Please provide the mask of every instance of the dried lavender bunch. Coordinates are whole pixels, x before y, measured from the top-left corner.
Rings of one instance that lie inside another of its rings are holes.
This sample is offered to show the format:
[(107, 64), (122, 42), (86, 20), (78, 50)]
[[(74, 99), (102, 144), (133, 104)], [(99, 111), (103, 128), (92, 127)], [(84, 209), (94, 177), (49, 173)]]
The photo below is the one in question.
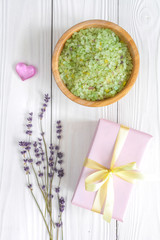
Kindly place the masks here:
[[(49, 235), (49, 239), (53, 240), (55, 235), (57, 240), (59, 239), (59, 230), (61, 227), (61, 235), (63, 240), (63, 230), (62, 215), (65, 208), (65, 202), (64, 198), (60, 195), (61, 184), (61, 180), (64, 176), (63, 161), (64, 154), (60, 150), (61, 141), (62, 135), (62, 126), (61, 121), (56, 121), (56, 135), (57, 143), (56, 145), (51, 142), (48, 147), (45, 138), (45, 134), (43, 130), (43, 125), (44, 115), (48, 106), (50, 98), (48, 94), (45, 94), (44, 99), (41, 110), (38, 116), (40, 123), (40, 135), (35, 142), (31, 139), (33, 126), (32, 125), (33, 115), (32, 111), (29, 115), (27, 119), (26, 129), (27, 141), (20, 141), (19, 145), (21, 148), (21, 153), (23, 161), (24, 169), (26, 176), (27, 182), (27, 186), (40, 212), (44, 222)], [(39, 203), (40, 202), (37, 198), (34, 191), (37, 187), (44, 201), (45, 209), (43, 210)], [(58, 207), (58, 216), (53, 215), (54, 210), (57, 205)], [(36, 184), (33, 182), (36, 181)]]

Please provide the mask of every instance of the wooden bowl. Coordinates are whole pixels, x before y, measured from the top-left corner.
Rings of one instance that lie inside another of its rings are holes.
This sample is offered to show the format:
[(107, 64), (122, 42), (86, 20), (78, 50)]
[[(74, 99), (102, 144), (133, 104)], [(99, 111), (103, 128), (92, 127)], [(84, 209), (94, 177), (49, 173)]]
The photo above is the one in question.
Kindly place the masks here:
[[(72, 27), (64, 33), (57, 43), (52, 57), (52, 69), (55, 80), (57, 84), (60, 89), (68, 98), (77, 103), (83, 105), (90, 107), (99, 107), (108, 105), (114, 103), (126, 95), (135, 83), (139, 70), (139, 55), (138, 50), (135, 43), (129, 34), (122, 28), (116, 24), (113, 23), (108, 21), (100, 20), (90, 20), (78, 24)], [(132, 59), (133, 63), (133, 67), (132, 72), (130, 78), (127, 83), (123, 90), (122, 90), (113, 97), (106, 99), (98, 101), (92, 101), (84, 100), (72, 94), (68, 89), (61, 79), (58, 69), (58, 63), (59, 57), (66, 41), (71, 37), (73, 33), (78, 31), (81, 29), (92, 28), (90, 27), (107, 28), (108, 28), (115, 32), (119, 37), (122, 41), (126, 43), (130, 52)]]

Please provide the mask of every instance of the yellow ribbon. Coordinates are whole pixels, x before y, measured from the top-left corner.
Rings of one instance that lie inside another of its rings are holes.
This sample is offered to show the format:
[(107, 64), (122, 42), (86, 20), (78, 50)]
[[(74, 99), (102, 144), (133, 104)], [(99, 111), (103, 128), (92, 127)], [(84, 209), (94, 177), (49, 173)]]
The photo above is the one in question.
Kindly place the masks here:
[(108, 169), (102, 165), (93, 160), (87, 158), (85, 161), (84, 166), (88, 168), (96, 170), (95, 172), (88, 176), (85, 180), (85, 190), (93, 192), (97, 191), (95, 199), (91, 210), (96, 212), (101, 213), (103, 206), (104, 206), (103, 218), (108, 222), (110, 222), (112, 217), (114, 202), (114, 191), (113, 178), (113, 174), (128, 182), (132, 183), (136, 180), (139, 180), (144, 178), (143, 176), (138, 170), (136, 166), (136, 162), (133, 162), (117, 167), (114, 166), (117, 159), (121, 151), (127, 137), (129, 130), (129, 128), (122, 126), (120, 126), (120, 128), (116, 141), (114, 149), (110, 166), (110, 168)]

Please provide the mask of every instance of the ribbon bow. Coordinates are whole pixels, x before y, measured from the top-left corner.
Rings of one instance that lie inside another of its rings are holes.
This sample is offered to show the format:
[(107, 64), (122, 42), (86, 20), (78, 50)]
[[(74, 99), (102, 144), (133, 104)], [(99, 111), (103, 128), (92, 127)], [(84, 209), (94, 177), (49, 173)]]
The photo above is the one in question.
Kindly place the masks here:
[[(104, 206), (103, 218), (108, 222), (110, 222), (112, 217), (114, 202), (114, 191), (113, 178), (113, 174), (128, 182), (132, 183), (136, 180), (138, 180), (143, 179), (143, 175), (139, 172), (136, 166), (136, 162), (133, 162), (117, 167), (114, 166), (117, 159), (121, 151), (128, 134), (129, 130), (129, 128), (122, 126), (120, 126), (120, 128), (116, 141), (110, 166), (110, 168), (109, 169), (93, 160), (87, 158), (84, 165), (85, 167), (96, 170), (95, 172), (88, 176), (85, 180), (85, 190), (93, 192), (97, 191), (95, 199), (91, 210), (96, 212), (101, 213), (103, 206)], [(105, 202), (105, 207), (104, 205)]]

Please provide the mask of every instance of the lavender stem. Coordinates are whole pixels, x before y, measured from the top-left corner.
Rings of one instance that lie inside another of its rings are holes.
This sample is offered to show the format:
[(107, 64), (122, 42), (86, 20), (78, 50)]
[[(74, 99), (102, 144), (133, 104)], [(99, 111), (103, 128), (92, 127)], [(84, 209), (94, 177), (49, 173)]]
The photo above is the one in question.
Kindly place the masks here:
[(57, 240), (58, 240), (59, 236), (59, 228), (57, 228)]
[[(49, 170), (48, 161), (48, 155), (46, 142), (43, 134), (42, 136), (43, 142), (45, 149), (46, 158), (47, 164), (47, 195), (48, 193), (48, 174)], [(43, 133), (42, 122), (41, 118), (40, 120), (40, 125), (42, 134)]]
[[(33, 164), (31, 164), (35, 177), (39, 188), (43, 196), (45, 203), (45, 208), (46, 206), (45, 210), (46, 212), (46, 208), (47, 210), (50, 215), (50, 211), (48, 207), (47, 200), (40, 186), (38, 178), (34, 167)], [(55, 225), (52, 219), (51, 220), (51, 221), (53, 225), (53, 226), (55, 229)], [(30, 152), (28, 150), (29, 157), (31, 158)]]
[(32, 191), (33, 190), (30, 190), (32, 195), (39, 210), (43, 219), (45, 224), (51, 240), (52, 239), (53, 239), (49, 230), (49, 228), (46, 221), (42, 211)]
[[(37, 175), (34, 167), (32, 163), (31, 162), (32, 169), (34, 173), (38, 186), (43, 196), (45, 201), (46, 201), (45, 195), (44, 194), (41, 188)], [(30, 151), (29, 150), (28, 152), (30, 159), (31, 157)]]
[(61, 228), (62, 240), (63, 240), (63, 226), (62, 224)]
[[(36, 172), (33, 165), (32, 164), (32, 168), (34, 172), (37, 182), (38, 185), (43, 196), (45, 201), (45, 205), (48, 212), (51, 217), (50, 211), (51, 212), (48, 207), (47, 200), (40, 186)], [(53, 225), (54, 229), (55, 227), (55, 225), (52, 219), (51, 220), (51, 221)]]
[[(53, 231), (52, 229), (52, 224), (55, 229), (55, 225), (52, 219), (52, 202), (50, 198), (49, 202), (49, 206), (48, 207), (48, 202), (46, 202), (46, 207), (47, 209), (50, 208), (49, 210), (50, 220), (50, 229), (51, 233)], [(48, 176), (49, 170), (48, 159), (48, 155), (46, 142), (43, 134), (42, 136), (43, 142), (45, 149), (46, 158), (47, 164), (47, 196), (48, 194), (48, 186), (49, 188), (48, 183)], [(43, 132), (42, 123), (42, 119), (40, 119), (40, 124), (41, 132)], [(50, 185), (50, 196), (52, 193), (52, 188)]]

